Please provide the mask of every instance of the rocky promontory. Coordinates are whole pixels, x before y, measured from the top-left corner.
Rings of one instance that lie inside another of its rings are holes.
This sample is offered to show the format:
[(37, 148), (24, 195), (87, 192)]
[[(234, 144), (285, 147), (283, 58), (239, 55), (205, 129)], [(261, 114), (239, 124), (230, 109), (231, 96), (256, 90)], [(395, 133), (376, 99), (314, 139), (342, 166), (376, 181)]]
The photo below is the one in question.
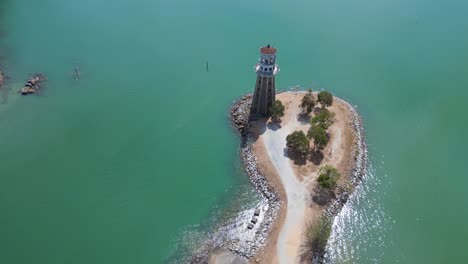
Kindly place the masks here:
[[(350, 161), (346, 168), (347, 173), (343, 184), (338, 185), (335, 192), (336, 194), (321, 210), (321, 215), (329, 221), (333, 222), (334, 217), (338, 214), (352, 193), (355, 187), (359, 184), (366, 173), (367, 157), (367, 149), (364, 137), (364, 131), (361, 118), (354, 107), (348, 103), (338, 98), (335, 98), (336, 102), (342, 107), (347, 114), (346, 121), (352, 131), (353, 141), (352, 148), (347, 155)], [(245, 168), (256, 190), (270, 203), (274, 205), (282, 203), (280, 197), (268, 178), (259, 171), (257, 161), (255, 154), (252, 150), (253, 139), (257, 138), (249, 131), (253, 124), (249, 118), (250, 112), (251, 94), (241, 98), (232, 105), (230, 112), (230, 117), (233, 125), (239, 131), (241, 138), (241, 157), (244, 162)], [(265, 224), (265, 227), (258, 237), (259, 243), (252, 243), (252, 247), (230, 248), (235, 253), (248, 258), (252, 256), (258, 251), (259, 247), (265, 244), (265, 237), (269, 235), (267, 227), (271, 227), (274, 220), (278, 213), (278, 210), (272, 210), (271, 216)], [(315, 263), (322, 263), (325, 261), (323, 252), (314, 252), (312, 261)], [(304, 92), (286, 92), (289, 94), (304, 94)], [(273, 208), (281, 208), (277, 207), (273, 206)]]

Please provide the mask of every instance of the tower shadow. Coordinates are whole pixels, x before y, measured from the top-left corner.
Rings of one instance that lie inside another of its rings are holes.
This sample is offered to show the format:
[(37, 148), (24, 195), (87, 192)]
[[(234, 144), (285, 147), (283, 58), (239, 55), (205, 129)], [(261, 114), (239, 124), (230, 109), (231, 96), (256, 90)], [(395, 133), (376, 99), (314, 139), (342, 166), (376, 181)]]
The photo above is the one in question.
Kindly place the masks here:
[(282, 127), (280, 122), (269, 121), (266, 125), (268, 129), (275, 131), (276, 131)]

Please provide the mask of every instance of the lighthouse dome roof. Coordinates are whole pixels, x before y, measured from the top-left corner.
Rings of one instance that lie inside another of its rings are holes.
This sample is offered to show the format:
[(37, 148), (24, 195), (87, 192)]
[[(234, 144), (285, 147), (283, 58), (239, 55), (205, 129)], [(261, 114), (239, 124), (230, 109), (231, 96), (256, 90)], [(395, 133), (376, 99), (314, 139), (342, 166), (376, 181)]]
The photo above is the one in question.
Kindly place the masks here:
[(276, 48), (274, 48), (269, 45), (265, 46), (267, 47), (263, 47), (260, 49), (261, 53), (266, 54), (272, 54), (276, 53)]

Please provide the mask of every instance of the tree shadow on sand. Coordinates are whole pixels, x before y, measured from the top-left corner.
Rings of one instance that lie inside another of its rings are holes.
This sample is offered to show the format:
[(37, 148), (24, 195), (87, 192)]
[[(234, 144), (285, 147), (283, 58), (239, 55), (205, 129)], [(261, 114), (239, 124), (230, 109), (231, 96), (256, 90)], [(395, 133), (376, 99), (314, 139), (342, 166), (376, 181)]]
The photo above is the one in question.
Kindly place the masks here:
[(280, 122), (277, 122), (272, 121), (268, 122), (266, 126), (268, 127), (268, 129), (275, 131), (276, 131), (282, 127)]
[(249, 133), (253, 141), (256, 142), (261, 135), (264, 134), (267, 128), (267, 119), (265, 118), (259, 118), (255, 119), (249, 118), (249, 121), (245, 130), (245, 134)]
[(321, 112), (323, 108), (319, 107), (314, 107), (313, 111), (311, 111), (315, 114), (319, 114)]
[(284, 147), (283, 154), (284, 156), (289, 158), (293, 161), (295, 165), (305, 165), (307, 161), (307, 157), (293, 151), (291, 151), (286, 147), (285, 149)]
[(282, 128), (281, 123), (282, 122), (276, 122), (272, 121), (267, 118), (250, 118), (247, 130), (249, 131), (251, 136), (254, 141), (254, 142), (258, 140), (259, 136), (263, 135), (267, 129), (269, 129), (275, 131)]
[(306, 113), (301, 113), (297, 115), (297, 119), (300, 123), (302, 125), (307, 125), (310, 121), (311, 117)]
[(312, 201), (321, 206), (327, 205), (329, 202), (336, 198), (334, 191), (326, 188), (324, 188), (317, 184), (315, 186), (311, 196), (312, 200)]
[(313, 253), (314, 255), (313, 249), (314, 251), (313, 245), (314, 247), (313, 241), (314, 243), (313, 238), (310, 230), (312, 226), (317, 223), (312, 222), (308, 222), (306, 226), (307, 226), (305, 231), (303, 235), (304, 235), (304, 238), (302, 243), (300, 247), (299, 259), (299, 263), (313, 263)]
[(324, 155), (323, 155), (322, 151), (318, 150), (312, 150), (311, 153), (309, 160), (315, 165), (320, 165), (323, 159), (324, 159)]

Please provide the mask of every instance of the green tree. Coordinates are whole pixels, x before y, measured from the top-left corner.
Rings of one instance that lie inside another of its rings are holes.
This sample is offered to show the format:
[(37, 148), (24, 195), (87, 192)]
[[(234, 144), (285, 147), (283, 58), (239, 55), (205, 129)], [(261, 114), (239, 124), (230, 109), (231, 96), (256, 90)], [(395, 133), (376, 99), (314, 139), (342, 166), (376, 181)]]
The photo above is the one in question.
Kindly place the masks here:
[(333, 96), (330, 92), (326, 91), (321, 91), (318, 95), (318, 101), (322, 106), (322, 108), (324, 108), (333, 104)]
[(315, 150), (322, 149), (328, 144), (329, 139), (325, 129), (323, 127), (315, 125), (312, 125), (307, 134), (308, 138), (313, 139), (314, 139), (314, 148)]
[(274, 122), (276, 122), (280, 121), (281, 117), (283, 117), (285, 108), (281, 101), (279, 100), (275, 100), (272, 105), (269, 109), (269, 114)]
[(330, 126), (333, 124), (333, 119), (335, 115), (335, 114), (327, 109), (321, 109), (321, 110), (318, 114), (311, 118), (310, 123), (313, 126), (319, 126), (326, 130)]
[(301, 155), (302, 157), (306, 156), (309, 151), (310, 147), (310, 142), (307, 138), (303, 131), (296, 131), (287, 136), (286, 140), (287, 144), (287, 147), (294, 152)]
[(341, 176), (337, 169), (332, 166), (328, 165), (322, 167), (319, 172), (319, 176), (317, 180), (320, 186), (324, 188), (330, 189), (334, 189), (336, 187), (336, 183), (337, 181)]
[(302, 111), (308, 113), (306, 114), (310, 114), (315, 106), (316, 103), (311, 93), (310, 91), (310, 93), (305, 95), (302, 99), (301, 105)]

